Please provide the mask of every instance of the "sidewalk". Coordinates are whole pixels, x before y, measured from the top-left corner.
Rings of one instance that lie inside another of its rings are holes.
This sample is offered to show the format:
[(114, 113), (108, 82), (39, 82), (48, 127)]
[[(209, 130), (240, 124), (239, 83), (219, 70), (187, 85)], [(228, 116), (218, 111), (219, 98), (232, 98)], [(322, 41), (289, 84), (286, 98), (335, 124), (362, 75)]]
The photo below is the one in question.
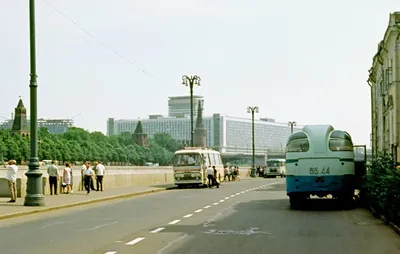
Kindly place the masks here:
[(175, 188), (175, 185), (157, 185), (155, 186), (140, 186), (118, 187), (107, 189), (102, 192), (92, 191), (87, 196), (86, 191), (75, 192), (71, 194), (45, 195), (45, 206), (36, 207), (24, 206), (24, 198), (18, 198), (16, 203), (7, 203), (11, 198), (0, 198), (0, 220), (10, 218), (31, 214), (45, 212), (70, 207), (106, 201), (121, 198), (131, 197), (151, 193), (163, 191), (170, 189)]

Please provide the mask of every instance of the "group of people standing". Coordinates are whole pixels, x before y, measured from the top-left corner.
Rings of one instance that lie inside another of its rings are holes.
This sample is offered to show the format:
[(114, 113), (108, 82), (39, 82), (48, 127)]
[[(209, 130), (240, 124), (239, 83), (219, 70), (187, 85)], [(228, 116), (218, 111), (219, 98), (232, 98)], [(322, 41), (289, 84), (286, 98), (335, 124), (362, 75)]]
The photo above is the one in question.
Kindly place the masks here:
[[(49, 177), (50, 195), (53, 195), (53, 189), (55, 195), (57, 195), (58, 183), (61, 176), (62, 176), (61, 188), (61, 192), (66, 194), (73, 193), (73, 181), (72, 164), (67, 162), (61, 174), (56, 164), (56, 161), (53, 160), (51, 164), (47, 170)], [(95, 162), (95, 170), (93, 170), (89, 161), (87, 161), (82, 165), (81, 172), (82, 179), (83, 183), (88, 195), (90, 192), (90, 190), (103, 191), (103, 180), (105, 172), (105, 168), (103, 164), (99, 161)], [(96, 181), (97, 189), (94, 188), (93, 177), (96, 176)]]
[(239, 167), (237, 166), (224, 166), (224, 182), (228, 178), (229, 181), (233, 181), (240, 180), (240, 176)]

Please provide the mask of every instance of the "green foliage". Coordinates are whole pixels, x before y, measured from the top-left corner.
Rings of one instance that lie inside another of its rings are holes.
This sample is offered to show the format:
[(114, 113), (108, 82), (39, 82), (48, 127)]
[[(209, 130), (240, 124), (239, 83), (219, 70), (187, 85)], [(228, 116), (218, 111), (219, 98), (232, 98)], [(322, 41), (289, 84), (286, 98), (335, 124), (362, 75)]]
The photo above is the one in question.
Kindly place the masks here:
[(400, 170), (395, 168), (393, 159), (389, 156), (383, 155), (375, 159), (369, 167), (367, 174), (363, 183), (361, 191), (363, 194), (363, 198), (366, 204), (374, 208), (378, 213), (386, 216), (392, 221), (396, 223), (400, 223)]
[[(53, 159), (63, 162), (68, 161), (101, 160), (105, 162), (111, 162), (123, 165), (142, 165), (146, 162), (158, 163), (161, 165), (166, 165), (170, 164), (174, 152), (182, 147), (166, 133), (155, 134), (153, 138), (149, 140), (150, 147), (142, 147), (132, 143), (132, 135), (128, 132), (109, 137), (106, 136), (100, 132), (93, 132), (91, 133), (80, 128), (73, 127), (63, 134), (52, 134), (45, 128), (38, 129), (38, 150), (39, 160), (49, 160)], [(5, 160), (14, 159), (20, 162), (29, 160), (30, 155), (30, 140), (17, 135), (13, 135), (10, 130), (0, 130), (0, 158)]]

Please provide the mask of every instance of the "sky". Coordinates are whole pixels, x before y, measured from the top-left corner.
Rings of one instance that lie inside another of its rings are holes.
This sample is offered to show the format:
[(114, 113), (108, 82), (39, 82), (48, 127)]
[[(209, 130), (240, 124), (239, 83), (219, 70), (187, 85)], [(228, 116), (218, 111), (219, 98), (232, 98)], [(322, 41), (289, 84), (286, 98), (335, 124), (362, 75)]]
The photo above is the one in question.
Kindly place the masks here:
[[(134, 119), (145, 118), (150, 114), (168, 114), (168, 96), (189, 95), (189, 88), (182, 85), (182, 75), (197, 75), (201, 77), (201, 86), (194, 88), (195, 94), (204, 96), (204, 115), (219, 113), (230, 116), (251, 117), (246, 111), (247, 106), (259, 106), (258, 118), (273, 118), (280, 122), (295, 121), (300, 125), (313, 124), (332, 124), (334, 128), (346, 130), (352, 135), (354, 143), (370, 145), (370, 90), (366, 81), (378, 43), (382, 40), (389, 21), (389, 14), (400, 10), (398, 0), (339, 0), (333, 1), (311, 0), (221, 0), (217, 1), (205, 0), (112, 0), (36, 0), (36, 32), (38, 88), (38, 118), (73, 118), (75, 125), (91, 131), (106, 131), (106, 122), (109, 117)], [(0, 16), (0, 58), (1, 80), (0, 121), (10, 118), (20, 95), (29, 111), (29, 6), (27, 0), (1, 1)]]

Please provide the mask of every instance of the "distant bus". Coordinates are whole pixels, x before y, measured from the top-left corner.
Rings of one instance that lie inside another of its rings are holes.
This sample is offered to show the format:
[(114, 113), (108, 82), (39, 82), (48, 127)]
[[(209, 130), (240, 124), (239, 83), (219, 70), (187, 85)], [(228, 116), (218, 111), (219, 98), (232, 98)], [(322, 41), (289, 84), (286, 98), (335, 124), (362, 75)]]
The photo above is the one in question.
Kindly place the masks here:
[(195, 186), (206, 186), (208, 181), (206, 173), (207, 166), (215, 166), (217, 171), (217, 181), (220, 182), (223, 180), (224, 173), (223, 164), (220, 152), (210, 149), (206, 148), (194, 147), (186, 147), (185, 149), (179, 150), (175, 152), (173, 160), (173, 164), (174, 182), (178, 187)]
[(266, 162), (266, 166), (264, 174), (264, 177), (275, 177), (279, 176), (283, 178), (284, 177), (286, 176), (286, 160), (284, 159), (268, 159)]

